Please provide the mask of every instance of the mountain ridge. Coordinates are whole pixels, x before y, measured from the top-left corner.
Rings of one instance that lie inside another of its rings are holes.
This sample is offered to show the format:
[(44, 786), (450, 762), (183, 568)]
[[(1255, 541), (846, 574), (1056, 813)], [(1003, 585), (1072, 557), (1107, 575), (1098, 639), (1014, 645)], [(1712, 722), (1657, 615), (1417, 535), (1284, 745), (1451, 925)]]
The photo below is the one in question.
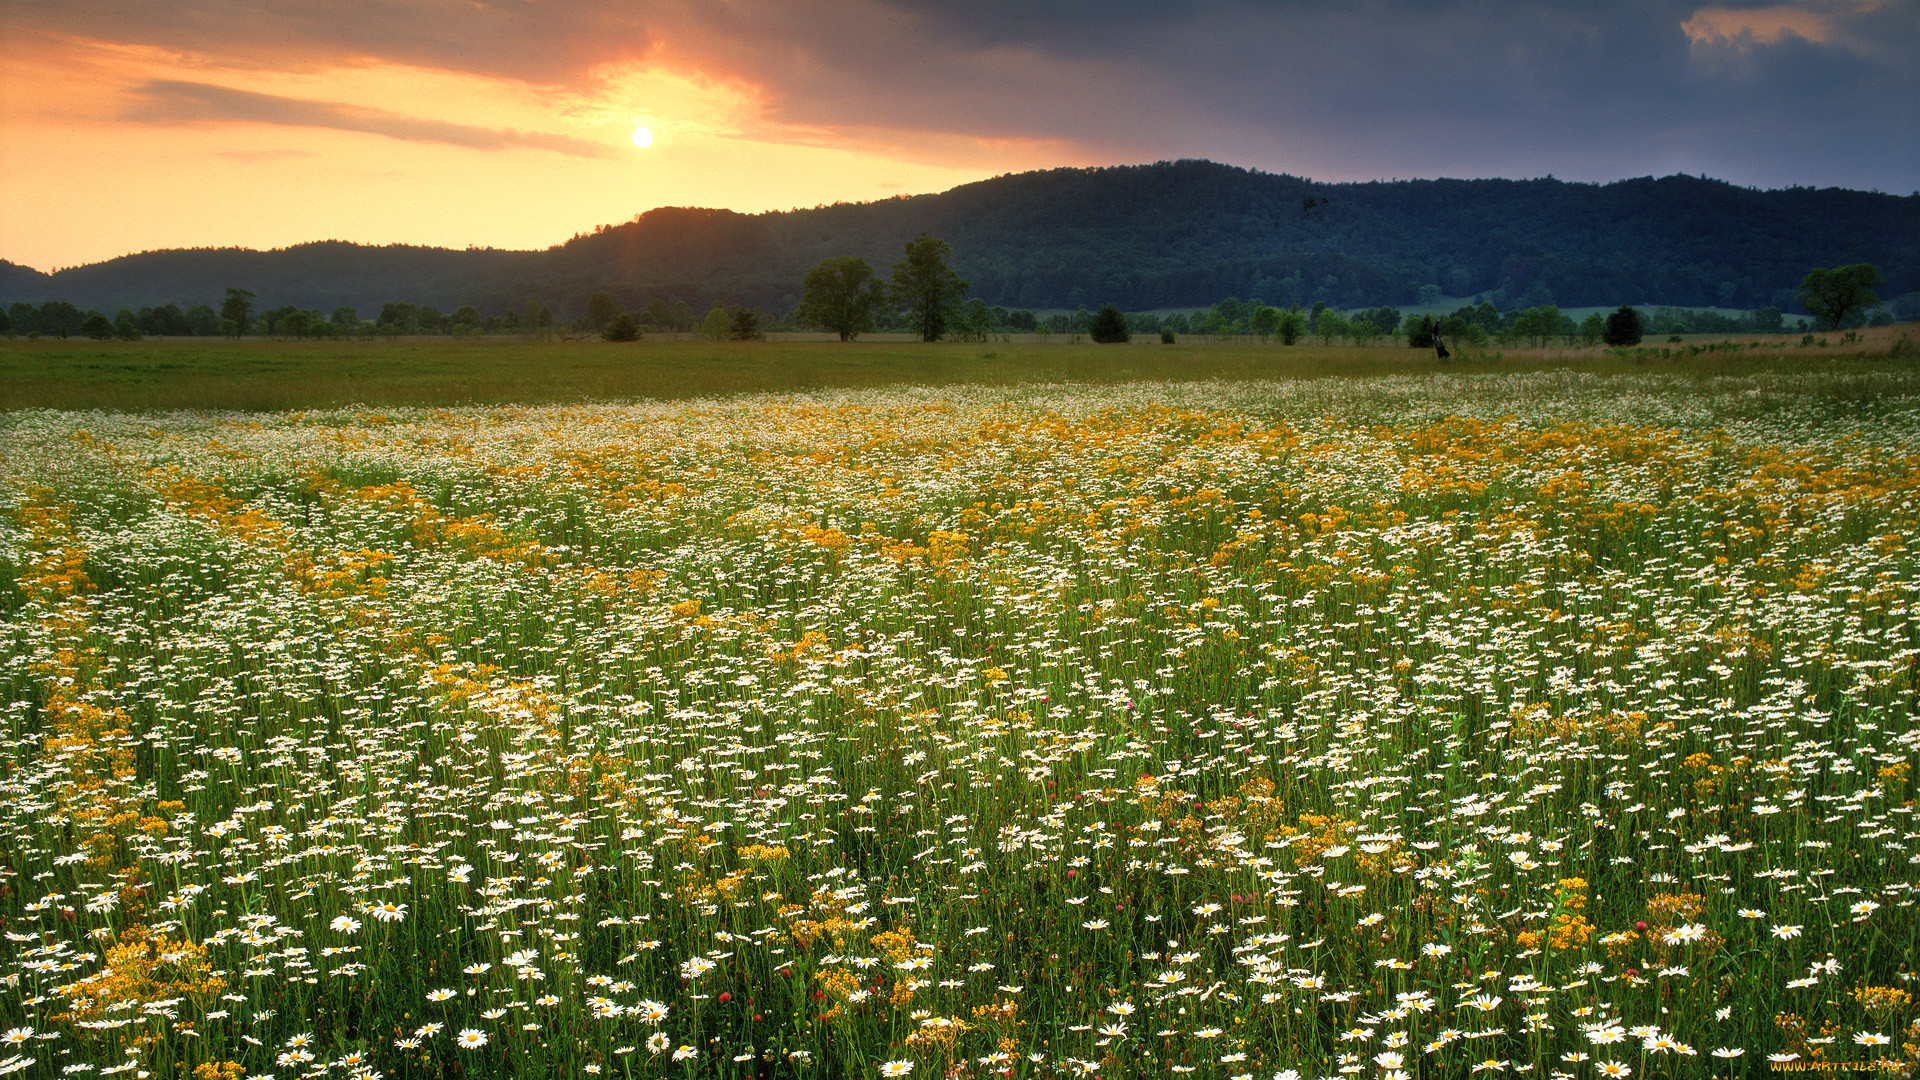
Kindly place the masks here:
[(932, 194), (750, 214), (712, 208), (662, 207), (537, 250), (358, 244), (325, 239), (277, 249), (199, 248), (148, 251), (47, 274), (0, 260), (0, 303), (60, 299), (107, 311), (168, 303), (217, 302), (227, 286), (249, 288), (264, 306), (353, 307), (370, 317), (388, 300), (502, 313), (533, 299), (570, 318), (596, 289), (635, 309), (654, 297), (791, 310), (806, 270), (829, 255), (860, 254), (883, 276), (908, 240), (924, 230), (947, 240), (974, 296), (1009, 307), (1068, 308), (1114, 303), (1128, 310), (1207, 305), (1227, 295), (1341, 307), (1415, 303), (1424, 285), (1451, 296), (1485, 295), (1504, 306), (1646, 303), (1789, 308), (1797, 282), (1811, 266), (1873, 262), (1887, 280), (1887, 297), (1920, 288), (1920, 197), (1832, 188), (1749, 189), (1686, 174), (1597, 184), (1554, 180), (1404, 180), (1327, 183), (1202, 161), (1007, 174)]

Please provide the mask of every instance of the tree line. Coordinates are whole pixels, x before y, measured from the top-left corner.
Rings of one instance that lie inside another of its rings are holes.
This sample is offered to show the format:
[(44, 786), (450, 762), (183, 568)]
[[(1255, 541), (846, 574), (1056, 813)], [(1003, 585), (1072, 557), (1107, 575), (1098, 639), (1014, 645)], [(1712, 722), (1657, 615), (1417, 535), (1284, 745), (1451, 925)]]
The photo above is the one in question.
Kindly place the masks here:
[[(1310, 310), (1230, 297), (1194, 312), (1122, 313), (1116, 305), (1046, 316), (967, 298), (971, 285), (951, 268), (952, 247), (925, 232), (906, 244), (904, 257), (883, 280), (865, 259), (850, 254), (825, 258), (804, 276), (800, 303), (784, 314), (717, 302), (701, 317), (684, 300), (655, 298), (635, 311), (618, 308), (605, 290), (594, 290), (581, 317), (564, 324), (541, 302), (529, 299), (521, 308), (484, 316), (470, 303), (444, 314), (429, 306), (389, 301), (372, 321), (344, 304), (329, 313), (287, 305), (256, 311), (254, 292), (230, 286), (218, 311), (208, 304), (121, 309), (113, 318), (58, 300), (0, 307), (0, 334), (134, 340), (147, 336), (248, 336), (327, 339), (504, 333), (635, 341), (649, 332), (696, 333), (708, 340), (759, 340), (770, 330), (827, 330), (846, 342), (877, 330), (908, 330), (924, 340), (980, 341), (1014, 333), (1086, 335), (1097, 342), (1127, 341), (1135, 334), (1159, 334), (1166, 343), (1186, 334), (1225, 340), (1245, 336), (1290, 346), (1308, 340), (1365, 345), (1387, 339), (1430, 348), (1437, 339), (1464, 345), (1635, 344), (1648, 334), (1773, 334), (1807, 328), (1804, 318), (1789, 326), (1783, 313), (1772, 305), (1739, 316), (1664, 306), (1645, 314), (1627, 305), (1605, 318), (1595, 312), (1579, 323), (1551, 303), (1503, 311), (1489, 299), (1461, 306), (1449, 315), (1407, 314), (1387, 305), (1345, 313), (1319, 301)], [(1871, 263), (1810, 270), (1794, 299), (1828, 329), (1890, 324), (1910, 295), (1886, 307), (1874, 290), (1884, 282)]]

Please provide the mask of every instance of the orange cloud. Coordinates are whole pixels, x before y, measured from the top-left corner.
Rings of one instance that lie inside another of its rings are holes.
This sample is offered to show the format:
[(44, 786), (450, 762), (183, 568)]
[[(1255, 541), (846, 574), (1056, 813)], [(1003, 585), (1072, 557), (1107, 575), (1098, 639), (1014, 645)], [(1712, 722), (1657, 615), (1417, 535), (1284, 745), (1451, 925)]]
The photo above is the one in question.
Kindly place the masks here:
[(1827, 43), (1836, 36), (1836, 21), (1879, 11), (1884, 2), (1862, 2), (1778, 4), (1751, 8), (1704, 7), (1697, 10), (1680, 26), (1691, 42), (1697, 45), (1719, 43), (1773, 44), (1790, 35), (1815, 43)]
[(1824, 41), (1830, 26), (1823, 16), (1802, 8), (1780, 5), (1766, 8), (1747, 9), (1701, 8), (1680, 26), (1692, 42), (1701, 43), (1724, 39), (1730, 41), (1743, 39), (1770, 44), (1790, 33), (1811, 41)]
[(159, 79), (146, 81), (133, 90), (142, 100), (125, 115), (138, 122), (232, 122), (322, 128), (381, 135), (394, 139), (442, 143), (479, 149), (525, 147), (549, 150), (577, 157), (608, 157), (608, 147), (570, 136), (483, 127), (412, 117), (384, 110), (251, 92), (205, 83)]

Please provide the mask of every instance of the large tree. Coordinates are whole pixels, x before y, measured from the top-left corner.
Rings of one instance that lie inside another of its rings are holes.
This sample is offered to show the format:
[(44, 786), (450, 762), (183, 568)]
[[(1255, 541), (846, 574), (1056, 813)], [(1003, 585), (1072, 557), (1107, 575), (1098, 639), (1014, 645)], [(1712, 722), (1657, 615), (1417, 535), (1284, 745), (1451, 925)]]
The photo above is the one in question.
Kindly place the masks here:
[(807, 273), (803, 281), (803, 296), (793, 316), (799, 322), (836, 332), (842, 342), (853, 340), (857, 335), (875, 329), (875, 314), (886, 302), (886, 292), (870, 265), (858, 256), (847, 255), (825, 259)]
[(960, 301), (970, 289), (970, 282), (960, 279), (948, 264), (951, 254), (951, 247), (944, 241), (923, 233), (905, 246), (906, 259), (892, 267), (891, 292), (893, 301), (907, 312), (909, 322), (926, 342), (937, 341), (954, 321)]
[(37, 320), (41, 334), (56, 335), (63, 339), (69, 337), (73, 332), (81, 330), (86, 317), (73, 303), (62, 300), (50, 300), (43, 303), (37, 313)]
[(1873, 264), (1862, 263), (1834, 268), (1815, 268), (1803, 279), (1796, 300), (1808, 311), (1826, 323), (1829, 329), (1839, 329), (1844, 321), (1854, 313), (1878, 304), (1880, 299), (1873, 289), (1884, 282)]
[(246, 289), (229, 287), (220, 313), (221, 319), (233, 321), (235, 328), (235, 336), (244, 335), (250, 327), (255, 294)]

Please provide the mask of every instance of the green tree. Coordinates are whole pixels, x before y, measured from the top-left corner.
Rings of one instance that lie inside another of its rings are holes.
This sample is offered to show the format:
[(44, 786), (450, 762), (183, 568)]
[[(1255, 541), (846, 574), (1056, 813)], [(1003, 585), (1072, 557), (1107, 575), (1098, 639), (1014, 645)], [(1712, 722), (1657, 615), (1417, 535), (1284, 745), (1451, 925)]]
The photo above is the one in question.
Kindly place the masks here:
[(835, 332), (842, 342), (852, 341), (858, 334), (874, 331), (876, 312), (886, 304), (886, 291), (869, 264), (858, 256), (848, 255), (824, 259), (804, 277), (802, 298), (793, 316), (796, 321)]
[(1548, 304), (1529, 308), (1519, 313), (1511, 326), (1512, 333), (1519, 337), (1524, 337), (1537, 347), (1545, 345), (1549, 337), (1560, 331), (1561, 313), (1557, 306)]
[(520, 315), (520, 328), (530, 334), (537, 334), (544, 337), (552, 327), (553, 319), (551, 311), (536, 300), (528, 299)]
[(209, 304), (194, 304), (183, 314), (189, 334), (197, 336), (211, 336), (218, 333), (219, 317)]
[(1089, 333), (1093, 341), (1100, 344), (1125, 343), (1131, 339), (1125, 316), (1114, 304), (1105, 304), (1094, 315), (1089, 326)]
[(1223, 332), (1230, 334), (1237, 333), (1244, 329), (1246, 318), (1248, 314), (1248, 305), (1236, 297), (1230, 296), (1215, 304), (1212, 311), (1218, 314), (1226, 328)]
[(390, 302), (384, 304), (377, 323), (381, 333), (390, 336), (395, 336), (412, 333), (419, 328), (421, 320), (421, 309), (412, 304), (404, 302)]
[(1599, 342), (1605, 334), (1606, 324), (1602, 316), (1596, 312), (1590, 314), (1580, 325), (1579, 330), (1580, 343), (1585, 346), (1591, 346)]
[(1782, 332), (1783, 324), (1783, 317), (1779, 309), (1771, 306), (1765, 306), (1753, 312), (1751, 318), (1754, 327), (1758, 332), (1768, 334), (1776, 334)]
[(1439, 328), (1439, 322), (1434, 316), (1427, 314), (1406, 315), (1405, 322), (1405, 331), (1407, 343), (1412, 348), (1430, 349), (1434, 347), (1434, 337)]
[(1249, 331), (1265, 339), (1272, 336), (1277, 332), (1282, 315), (1281, 310), (1262, 304), (1255, 308), (1248, 318)]
[(595, 291), (590, 295), (581, 324), (584, 329), (595, 331), (602, 331), (617, 312), (609, 295), (602, 291)]
[(235, 337), (243, 335), (252, 323), (253, 302), (255, 295), (249, 290), (229, 287), (226, 291), (226, 296), (220, 314), (221, 318), (233, 321), (236, 328)]
[(17, 334), (33, 335), (41, 332), (37, 309), (25, 302), (15, 302), (9, 306), (8, 313), (12, 331)]
[(129, 341), (136, 341), (141, 340), (143, 335), (133, 312), (123, 308), (117, 314), (113, 323), (114, 336), (120, 340)]
[(300, 310), (290, 304), (260, 312), (257, 322), (264, 325), (266, 329), (264, 333), (276, 336), (281, 336), (290, 332), (282, 328), (283, 321), (290, 315)]
[(1837, 330), (1853, 314), (1879, 304), (1881, 300), (1873, 289), (1884, 282), (1873, 264), (1862, 263), (1834, 268), (1815, 268), (1805, 276), (1795, 299), (1808, 311), (1827, 324), (1827, 328)]
[(960, 306), (950, 325), (951, 335), (956, 341), (985, 342), (993, 323), (992, 310), (983, 300), (975, 298)]
[(114, 325), (104, 314), (97, 312), (88, 312), (79, 327), (80, 332), (93, 339), (104, 341), (114, 337)]
[(454, 325), (474, 329), (480, 327), (484, 321), (477, 310), (473, 305), (461, 305), (450, 317), (451, 321)]
[(1277, 335), (1284, 346), (1295, 346), (1307, 333), (1307, 315), (1296, 305), (1291, 305), (1283, 312), (1276, 328)]
[(893, 266), (891, 276), (891, 299), (907, 313), (909, 323), (925, 342), (937, 341), (953, 322), (960, 302), (970, 288), (970, 283), (962, 279), (950, 268), (951, 247), (944, 241), (923, 233), (905, 245), (905, 259)]
[(765, 339), (765, 335), (760, 326), (760, 317), (756, 310), (742, 306), (731, 313), (731, 327), (729, 335), (730, 340), (743, 341), (756, 341)]
[(608, 319), (601, 331), (602, 338), (611, 342), (633, 342), (641, 339), (641, 332), (638, 320), (630, 313), (623, 309)]
[(1607, 345), (1616, 347), (1637, 345), (1642, 339), (1643, 331), (1640, 315), (1636, 309), (1623, 305), (1607, 317), (1603, 338)]
[(42, 304), (37, 313), (37, 320), (41, 334), (54, 335), (64, 339), (83, 328), (86, 316), (72, 303), (62, 300), (49, 300)]
[(710, 341), (722, 341), (730, 338), (733, 330), (733, 318), (723, 305), (716, 302), (701, 322), (699, 329), (700, 338)]

